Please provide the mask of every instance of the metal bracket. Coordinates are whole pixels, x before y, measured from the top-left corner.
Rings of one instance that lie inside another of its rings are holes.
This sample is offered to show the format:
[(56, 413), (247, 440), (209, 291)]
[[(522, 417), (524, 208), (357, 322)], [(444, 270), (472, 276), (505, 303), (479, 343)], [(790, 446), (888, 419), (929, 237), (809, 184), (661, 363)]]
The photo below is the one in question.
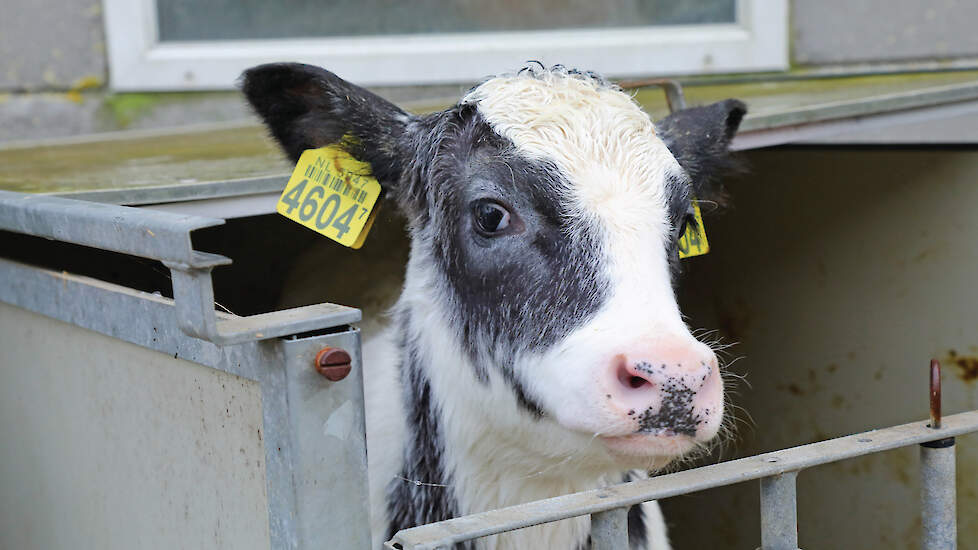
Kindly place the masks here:
[(40, 237), (161, 261), (171, 272), (176, 313), (179, 327), (188, 335), (220, 345), (234, 344), (273, 338), (354, 323), (362, 319), (359, 309), (326, 303), (244, 317), (221, 313), (215, 310), (211, 270), (215, 267), (232, 263), (229, 257), (193, 250), (191, 234), (194, 230), (225, 224), (225, 220), (192, 216), (49, 196), (0, 191), (0, 229)]
[(626, 81), (619, 84), (622, 89), (629, 89), (653, 86), (661, 87), (665, 93), (667, 103), (670, 113), (687, 108), (684, 95), (681, 84), (677, 80), (662, 78), (654, 78), (631, 81)]

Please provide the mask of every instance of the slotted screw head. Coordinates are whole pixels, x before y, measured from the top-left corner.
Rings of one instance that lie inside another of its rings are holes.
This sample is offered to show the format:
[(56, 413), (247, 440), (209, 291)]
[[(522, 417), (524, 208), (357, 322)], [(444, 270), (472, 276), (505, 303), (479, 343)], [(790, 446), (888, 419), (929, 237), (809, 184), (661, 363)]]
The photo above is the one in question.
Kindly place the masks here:
[(314, 366), (319, 373), (330, 381), (339, 381), (348, 376), (352, 369), (350, 356), (344, 349), (329, 347), (325, 347), (317, 353), (314, 363)]

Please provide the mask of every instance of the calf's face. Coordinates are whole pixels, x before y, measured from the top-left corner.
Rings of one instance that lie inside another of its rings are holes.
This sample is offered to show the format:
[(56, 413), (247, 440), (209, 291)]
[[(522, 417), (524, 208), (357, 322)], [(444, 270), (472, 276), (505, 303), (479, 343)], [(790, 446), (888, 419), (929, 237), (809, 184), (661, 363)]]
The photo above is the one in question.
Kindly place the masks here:
[(245, 72), (243, 91), (290, 156), (296, 159), (303, 150), (341, 142), (358, 158), (369, 162), (382, 185), (408, 216), (412, 239), (411, 278), (424, 281), (425, 299), (436, 303), (452, 332), (451, 339), (464, 353), (481, 384), (501, 380), (511, 391), (512, 401), (528, 422), (555, 423), (568, 433), (569, 444), (594, 446), (622, 467), (659, 465), (714, 437), (723, 418), (723, 385), (714, 353), (690, 334), (676, 304), (673, 288), (678, 259), (677, 240), (691, 220), (692, 199), (709, 196), (712, 171), (723, 169), (729, 142), (745, 111), (736, 100), (679, 112), (656, 125), (626, 94), (592, 75), (563, 70), (530, 70), (485, 81), (447, 111), (416, 117), (322, 69), (304, 65), (274, 63)]

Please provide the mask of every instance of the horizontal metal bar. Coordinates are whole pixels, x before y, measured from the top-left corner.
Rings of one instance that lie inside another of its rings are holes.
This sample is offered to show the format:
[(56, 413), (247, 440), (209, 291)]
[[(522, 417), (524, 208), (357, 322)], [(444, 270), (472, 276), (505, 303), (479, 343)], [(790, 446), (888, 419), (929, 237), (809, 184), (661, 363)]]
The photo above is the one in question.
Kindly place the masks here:
[(171, 271), (178, 324), (186, 334), (221, 345), (234, 344), (307, 332), (355, 323), (362, 318), (359, 309), (333, 304), (320, 304), (244, 317), (218, 315), (214, 307), (213, 286), (210, 271), (214, 266), (229, 264), (231, 260), (223, 256), (193, 250), (191, 232), (196, 229), (224, 224), (224, 220), (191, 216), (62, 198), (0, 191), (0, 229), (162, 261)]
[(138, 187), (119, 189), (58, 193), (51, 195), (71, 199), (125, 205), (143, 205), (235, 197), (273, 192), (281, 194), (289, 178), (289, 173), (275, 176), (267, 176), (210, 182)]
[(754, 128), (746, 129), (742, 126), (730, 146), (731, 150), (748, 150), (785, 144), (809, 142), (858, 131), (870, 130), (968, 115), (978, 111), (978, 101), (974, 100), (961, 101), (927, 106), (923, 106), (841, 118), (820, 119), (787, 125), (758, 125)]
[(231, 263), (230, 259), (222, 256), (194, 251), (190, 235), (193, 230), (225, 224), (223, 219), (198, 217), (48, 196), (0, 191), (0, 230), (4, 230), (112, 251), (144, 258), (154, 259), (191, 268), (203, 269)]
[(449, 548), (455, 543), (558, 520), (595, 513), (645, 502), (766, 477), (873, 453), (978, 431), (978, 410), (945, 417), (941, 430), (928, 428), (926, 420), (839, 438), (643, 480), (503, 508), (403, 530), (397, 533), (392, 540), (406, 550), (433, 550), (437, 548)]
[(331, 303), (323, 303), (243, 317), (234, 316), (221, 318), (217, 321), (218, 343), (229, 344), (247, 341), (268, 339), (288, 335), (304, 333), (332, 327), (352, 324), (360, 321), (362, 315), (359, 309)]
[(933, 107), (954, 103), (978, 100), (978, 88), (973, 81), (961, 84), (954, 84), (853, 99), (846, 99), (770, 112), (756, 112), (746, 118), (740, 128), (740, 132), (775, 128), (849, 118), (870, 117), (900, 111)]

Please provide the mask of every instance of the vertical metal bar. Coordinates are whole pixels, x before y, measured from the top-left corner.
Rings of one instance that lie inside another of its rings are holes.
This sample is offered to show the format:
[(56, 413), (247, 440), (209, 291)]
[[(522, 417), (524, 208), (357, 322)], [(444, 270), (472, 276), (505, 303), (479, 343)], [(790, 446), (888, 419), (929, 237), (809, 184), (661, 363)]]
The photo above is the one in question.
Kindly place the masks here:
[(180, 268), (172, 264), (164, 264), (170, 268), (177, 322), (184, 334), (214, 342), (217, 334), (213, 287), (209, 269)]
[[(298, 549), (358, 549), (371, 547), (361, 356), (359, 330), (352, 329), (344, 332), (283, 341), (292, 454), (292, 477), (295, 490)], [(337, 381), (329, 381), (314, 368), (316, 354), (325, 347), (341, 348), (350, 355), (352, 369), (346, 377)]]
[[(299, 543), (296, 531), (296, 496), (293, 484), (293, 452), (290, 434), (289, 403), (286, 391), (286, 377), (284, 365), (284, 353), (275, 353), (276, 360), (262, 365), (266, 372), (261, 378), (261, 394), (263, 422), (258, 434), (263, 443), (265, 451), (265, 469), (268, 506), (271, 549), (278, 550), (297, 550)], [(281, 345), (278, 341), (261, 343), (262, 346)], [(250, 359), (258, 362), (263, 358), (259, 356)], [(279, 346), (276, 351), (282, 352)]]
[[(949, 437), (925, 443), (920, 445), (922, 535), (922, 549), (927, 550), (956, 550), (956, 498), (955, 437)], [(938, 434), (941, 427), (941, 384), (940, 363), (932, 358), (929, 371), (929, 389), (931, 422), (929, 426)]]
[(922, 525), (923, 529), (923, 538), (922, 549), (927, 550), (952, 550), (956, 548), (956, 500), (955, 487), (956, 483), (954, 438), (947, 438), (938, 441), (921, 444), (920, 449)]
[(798, 471), (794, 471), (760, 479), (761, 543), (761, 550), (797, 550), (798, 544), (796, 495), (796, 480)]
[(592, 550), (627, 550), (629, 546), (627, 523), (628, 508), (616, 508), (608, 511), (591, 514), (591, 532)]

